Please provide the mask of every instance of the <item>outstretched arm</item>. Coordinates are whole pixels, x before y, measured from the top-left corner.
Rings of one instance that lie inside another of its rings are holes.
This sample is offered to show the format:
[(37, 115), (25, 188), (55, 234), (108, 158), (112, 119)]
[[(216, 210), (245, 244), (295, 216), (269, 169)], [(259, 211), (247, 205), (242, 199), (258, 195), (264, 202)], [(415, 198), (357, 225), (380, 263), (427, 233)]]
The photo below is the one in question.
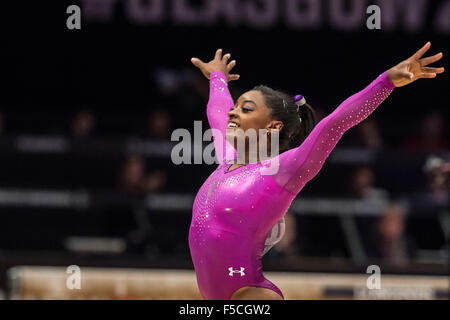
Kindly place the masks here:
[(385, 72), (364, 89), (347, 99), (334, 111), (318, 123), (311, 133), (299, 147), (286, 151), (279, 156), (279, 171), (273, 176), (277, 182), (293, 194), (297, 194), (309, 180), (313, 178), (321, 169), (325, 161), (345, 131), (361, 122), (379, 106), (391, 93), (395, 87), (401, 87), (421, 78), (434, 78), (439, 73), (443, 72), (445, 68), (429, 68), (425, 66), (442, 58), (442, 53), (426, 58), (420, 59), (430, 46), (428, 42), (424, 47), (411, 57)]
[(223, 155), (218, 159), (221, 161), (226, 158), (225, 150), (233, 151), (233, 148), (226, 148), (226, 130), (228, 122), (228, 113), (234, 105), (234, 103), (228, 88), (228, 82), (230, 81), (239, 79), (239, 75), (234, 74), (230, 74), (231, 69), (236, 65), (236, 61), (234, 60), (228, 63), (231, 55), (227, 54), (222, 57), (222, 49), (218, 49), (214, 59), (208, 63), (203, 62), (197, 58), (192, 58), (192, 63), (200, 69), (206, 78), (210, 79), (210, 93), (207, 108), (207, 116), (210, 127), (219, 131), (220, 135), (213, 134), (214, 143), (217, 156), (218, 155)]

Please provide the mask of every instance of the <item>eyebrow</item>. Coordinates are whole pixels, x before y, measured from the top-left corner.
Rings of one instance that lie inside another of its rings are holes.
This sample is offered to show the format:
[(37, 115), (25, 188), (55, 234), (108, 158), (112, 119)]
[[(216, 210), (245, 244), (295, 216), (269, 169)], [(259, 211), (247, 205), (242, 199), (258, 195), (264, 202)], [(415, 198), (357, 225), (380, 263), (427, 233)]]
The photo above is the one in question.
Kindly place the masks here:
[(256, 106), (257, 106), (255, 102), (251, 100), (244, 100), (243, 103), (250, 102), (248, 103), (252, 103)]

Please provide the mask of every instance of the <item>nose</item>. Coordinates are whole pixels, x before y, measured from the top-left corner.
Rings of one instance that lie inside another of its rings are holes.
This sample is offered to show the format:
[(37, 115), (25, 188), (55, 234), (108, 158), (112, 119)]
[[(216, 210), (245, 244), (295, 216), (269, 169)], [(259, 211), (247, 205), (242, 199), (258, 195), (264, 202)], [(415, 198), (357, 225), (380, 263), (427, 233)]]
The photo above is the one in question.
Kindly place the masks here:
[(231, 119), (237, 117), (237, 108), (234, 108), (230, 110), (227, 115), (228, 115), (229, 119)]

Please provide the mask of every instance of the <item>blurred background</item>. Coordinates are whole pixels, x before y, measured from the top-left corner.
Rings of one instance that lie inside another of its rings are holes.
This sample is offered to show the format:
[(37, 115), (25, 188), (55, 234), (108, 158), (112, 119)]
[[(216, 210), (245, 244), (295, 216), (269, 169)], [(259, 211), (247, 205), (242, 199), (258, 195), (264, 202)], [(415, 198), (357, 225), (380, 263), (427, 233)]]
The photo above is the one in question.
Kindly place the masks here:
[[(203, 131), (209, 128), (205, 114), (210, 84), (189, 61), (194, 56), (209, 62), (218, 47), (232, 54), (242, 79), (229, 85), (234, 98), (261, 83), (295, 94), (303, 94), (321, 120), (348, 97), (364, 88), (381, 73), (413, 54), (429, 40), (433, 44), (427, 55), (444, 52), (444, 58), (436, 65), (448, 68), (446, 55), (450, 54), (450, 1), (220, 0), (76, 0), (42, 4), (24, 1), (10, 1), (1, 30), (0, 75), (2, 82), (0, 106), (0, 298), (131, 298), (172, 299), (199, 298), (187, 241), (194, 196), (216, 165), (198, 164), (173, 165), (170, 156), (175, 142), (170, 139), (174, 129), (185, 128), (194, 134), (194, 120), (202, 121)], [(346, 132), (318, 175), (303, 188), (286, 215), (286, 233), (282, 241), (263, 257), (263, 266), (289, 298), (349, 298), (368, 297), (355, 288), (365, 287), (367, 266), (375, 264), (402, 293), (388, 295), (391, 299), (410, 293), (410, 297), (448, 298), (450, 213), (449, 194), (450, 132), (449, 128), (450, 84), (448, 71), (433, 80), (423, 80), (396, 90), (368, 119)], [(76, 292), (65, 289), (66, 267), (77, 264), (99, 283), (87, 282)], [(366, 8), (373, 3), (381, 7), (381, 30), (368, 30)], [(66, 8), (73, 3), (81, 8), (81, 30), (68, 30)], [(140, 290), (132, 289), (144, 279), (149, 281)], [(104, 290), (103, 280), (113, 286)]]

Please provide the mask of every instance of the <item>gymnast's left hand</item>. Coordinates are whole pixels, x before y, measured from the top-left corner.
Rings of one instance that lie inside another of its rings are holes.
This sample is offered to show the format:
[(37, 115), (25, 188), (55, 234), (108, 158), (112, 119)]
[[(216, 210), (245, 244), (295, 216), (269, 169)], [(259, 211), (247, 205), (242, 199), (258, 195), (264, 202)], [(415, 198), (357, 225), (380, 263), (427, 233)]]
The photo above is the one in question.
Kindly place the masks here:
[(439, 74), (444, 72), (444, 67), (426, 67), (430, 64), (440, 60), (443, 56), (442, 52), (432, 56), (424, 58), (421, 57), (428, 51), (431, 46), (431, 42), (427, 42), (424, 46), (408, 59), (400, 63), (387, 71), (387, 76), (392, 83), (397, 87), (401, 87), (409, 84), (419, 79), (424, 78), (428, 79), (435, 78)]

